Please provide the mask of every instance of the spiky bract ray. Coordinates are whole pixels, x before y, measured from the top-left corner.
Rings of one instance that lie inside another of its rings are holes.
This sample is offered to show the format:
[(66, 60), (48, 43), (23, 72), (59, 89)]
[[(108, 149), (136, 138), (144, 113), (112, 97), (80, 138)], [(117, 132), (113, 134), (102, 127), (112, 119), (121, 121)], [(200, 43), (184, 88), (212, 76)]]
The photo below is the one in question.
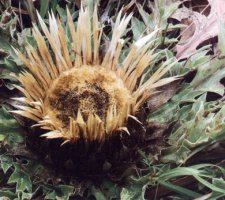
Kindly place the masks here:
[(126, 124), (128, 117), (135, 118), (135, 114), (142, 105), (155, 92), (157, 88), (174, 80), (174, 77), (166, 78), (162, 78), (165, 74), (173, 65), (170, 61), (166, 62), (149, 78), (147, 78), (146, 68), (149, 67), (151, 62), (157, 55), (152, 47), (157, 34), (157, 30), (141, 38), (129, 46), (130, 50), (125, 59), (120, 62), (120, 57), (125, 41), (122, 37), (133, 15), (123, 16), (120, 11), (114, 24), (110, 43), (104, 55), (100, 54), (100, 48), (103, 28), (98, 20), (97, 9), (95, 9), (92, 16), (87, 8), (81, 8), (76, 26), (74, 23), (71, 14), (67, 11), (67, 26), (70, 32), (69, 37), (60, 20), (55, 18), (53, 14), (49, 15), (49, 29), (42, 19), (39, 15), (39, 22), (44, 34), (44, 37), (35, 24), (32, 31), (37, 44), (37, 49), (28, 44), (26, 48), (26, 56), (19, 51), (15, 50), (18, 56), (26, 66), (29, 69), (19, 74), (18, 78), (22, 86), (15, 87), (23, 93), (24, 97), (17, 99), (23, 102), (25, 106), (17, 106), (18, 110), (13, 112), (28, 118), (36, 122), (34, 126), (38, 126), (49, 131), (44, 136), (50, 139), (57, 138), (63, 138), (65, 142), (74, 142), (80, 139), (87, 141), (95, 141), (104, 142), (105, 139), (119, 130), (127, 131)]

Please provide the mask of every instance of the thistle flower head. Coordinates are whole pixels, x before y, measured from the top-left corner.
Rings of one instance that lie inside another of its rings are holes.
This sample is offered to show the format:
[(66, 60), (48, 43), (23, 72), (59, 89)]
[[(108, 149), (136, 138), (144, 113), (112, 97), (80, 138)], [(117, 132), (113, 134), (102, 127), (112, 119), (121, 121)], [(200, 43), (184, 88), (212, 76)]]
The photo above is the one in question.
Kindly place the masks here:
[[(132, 15), (122, 17), (122, 12), (119, 13), (113, 28), (112, 37), (109, 46), (104, 55), (100, 55), (100, 49), (102, 34), (102, 27), (99, 22), (96, 8), (92, 16), (87, 8), (81, 8), (76, 26), (73, 23), (72, 17), (68, 11), (67, 16), (67, 24), (69, 28), (71, 40), (67, 35), (60, 21), (56, 19), (52, 13), (49, 17), (49, 29), (39, 15), (39, 20), (44, 36), (35, 25), (33, 29), (33, 35), (37, 43), (37, 50), (29, 44), (26, 48), (26, 56), (17, 50), (15, 50), (18, 56), (29, 69), (19, 74), (18, 78), (22, 86), (15, 86), (25, 95), (20, 99), (26, 106), (17, 106), (18, 110), (12, 111), (36, 122), (34, 126), (38, 126), (49, 131), (42, 136), (50, 139), (57, 138), (63, 138), (65, 142), (74, 142), (81, 139), (88, 141), (103, 141), (119, 130), (127, 131), (126, 125), (128, 117), (135, 118), (135, 114), (147, 99), (155, 92), (156, 88), (173, 81), (174, 77), (162, 79), (163, 75), (171, 68), (172, 64), (166, 63), (161, 66), (147, 81), (145, 71), (155, 56), (154, 51), (150, 48), (157, 34), (157, 30), (145, 36), (132, 44), (129, 52), (124, 60), (120, 63), (120, 55), (125, 42), (121, 38), (127, 27)], [(68, 43), (68, 39), (71, 44), (72, 48)]]

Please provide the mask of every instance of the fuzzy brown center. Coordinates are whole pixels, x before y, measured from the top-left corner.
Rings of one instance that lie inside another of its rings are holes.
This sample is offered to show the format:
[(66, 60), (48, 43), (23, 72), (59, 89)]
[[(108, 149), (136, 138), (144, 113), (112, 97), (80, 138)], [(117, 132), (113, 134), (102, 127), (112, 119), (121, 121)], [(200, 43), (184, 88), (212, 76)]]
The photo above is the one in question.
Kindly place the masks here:
[(66, 126), (68, 125), (70, 120), (69, 118), (72, 117), (75, 119), (77, 115), (79, 109), (85, 121), (87, 121), (89, 114), (97, 114), (104, 122), (106, 115), (106, 111), (108, 107), (109, 101), (109, 94), (103, 89), (99, 86), (95, 84), (91, 85), (92, 84), (87, 84), (87, 85), (79, 88), (79, 87), (64, 91), (63, 90), (59, 91), (55, 90), (53, 91), (54, 95), (54, 97), (50, 96), (49, 98), (49, 102), (52, 107), (56, 109), (61, 112), (56, 117), (61, 120)]
[(50, 117), (60, 127), (68, 129), (70, 120), (70, 118), (76, 119), (79, 110), (82, 115), (84, 121), (87, 121), (90, 114), (98, 115), (100, 119), (104, 122), (106, 121), (107, 112), (110, 106), (114, 105), (116, 108), (118, 113), (123, 111), (129, 102), (131, 98), (130, 93), (127, 89), (123, 84), (122, 80), (113, 72), (99, 66), (83, 66), (80, 68), (74, 68), (61, 74), (59, 78), (54, 81), (51, 87), (48, 91), (45, 100), (46, 115)]

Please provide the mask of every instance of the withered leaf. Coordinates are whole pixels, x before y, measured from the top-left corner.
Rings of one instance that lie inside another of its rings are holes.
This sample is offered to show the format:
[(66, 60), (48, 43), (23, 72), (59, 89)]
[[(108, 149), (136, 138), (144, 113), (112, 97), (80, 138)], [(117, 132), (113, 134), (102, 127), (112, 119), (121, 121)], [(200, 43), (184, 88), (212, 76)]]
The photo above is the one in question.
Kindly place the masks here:
[[(211, 11), (209, 15), (207, 16), (197, 12), (193, 12), (191, 13), (193, 14), (188, 17), (192, 19), (192, 22), (181, 34), (184, 39), (179, 42), (176, 47), (177, 51), (177, 53), (176, 57), (179, 59), (183, 59), (189, 57), (195, 53), (196, 52), (196, 48), (203, 42), (218, 35), (219, 31), (219, 20), (223, 19), (225, 14), (225, 10), (223, 8), (222, 10), (224, 2), (220, 0), (209, 0), (209, 4), (211, 7)], [(193, 35), (190, 36), (190, 29), (193, 29), (194, 24), (195, 28)], [(185, 14), (184, 19), (186, 16)]]

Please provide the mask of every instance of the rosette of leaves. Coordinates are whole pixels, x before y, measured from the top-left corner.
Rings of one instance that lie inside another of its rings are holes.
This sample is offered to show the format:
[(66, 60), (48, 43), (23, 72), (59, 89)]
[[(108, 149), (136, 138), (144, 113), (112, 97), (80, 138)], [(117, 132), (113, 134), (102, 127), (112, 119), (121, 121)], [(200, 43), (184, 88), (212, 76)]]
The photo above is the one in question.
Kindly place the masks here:
[[(49, 15), (49, 29), (38, 13), (39, 22), (43, 32), (44, 37), (36, 25), (32, 30), (33, 36), (36, 42), (37, 48), (34, 48), (31, 44), (27, 44), (25, 54), (15, 49), (17, 55), (27, 68), (16, 76), (21, 85), (14, 85), (24, 96), (14, 99), (22, 104), (14, 106), (18, 109), (10, 112), (20, 115), (33, 121), (31, 130), (28, 135), (28, 144), (44, 158), (49, 158), (50, 162), (61, 170), (65, 171), (69, 170), (80, 175), (97, 170), (101, 172), (106, 158), (111, 162), (111, 155), (115, 160), (120, 154), (120, 148), (124, 149), (121, 137), (125, 138), (123, 142), (129, 141), (133, 125), (129, 126), (129, 121), (133, 124), (143, 125), (137, 114), (151, 96), (158, 92), (157, 88), (176, 80), (174, 76), (164, 77), (176, 63), (176, 59), (172, 58), (164, 61), (158, 67), (153, 64), (161, 55), (161, 51), (155, 51), (158, 30), (153, 31), (130, 44), (129, 50), (125, 56), (122, 52), (126, 42), (122, 37), (130, 20), (132, 15), (122, 16), (122, 11), (120, 11), (112, 28), (111, 40), (104, 53), (100, 51), (103, 27), (99, 21), (96, 6), (91, 16), (90, 9), (81, 7), (76, 24), (74, 24), (71, 14), (67, 10), (67, 29), (53, 14)], [(143, 134), (137, 130), (135, 134), (135, 138), (144, 138)], [(124, 58), (120, 59), (123, 54)]]

